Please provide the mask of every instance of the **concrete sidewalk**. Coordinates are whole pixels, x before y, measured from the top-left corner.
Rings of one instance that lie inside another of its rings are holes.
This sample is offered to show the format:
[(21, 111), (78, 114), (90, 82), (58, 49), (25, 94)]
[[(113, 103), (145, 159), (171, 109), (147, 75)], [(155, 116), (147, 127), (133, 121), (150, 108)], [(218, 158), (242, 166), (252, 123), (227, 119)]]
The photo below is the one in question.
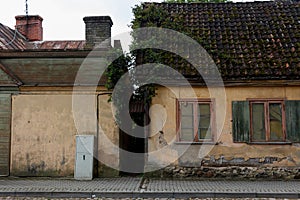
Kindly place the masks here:
[(51, 179), (31, 178), (27, 179), (19, 178), (0, 178), (0, 197), (12, 196), (13, 197), (21, 196), (59, 198), (63, 197), (74, 198), (87, 198), (102, 197), (125, 198), (155, 198), (159, 197), (164, 198), (224, 198), (222, 197), (232, 198), (300, 198), (300, 181), (241, 181), (219, 180), (172, 179), (149, 179), (126, 177), (120, 178), (100, 178), (89, 181), (78, 181), (71, 179)]

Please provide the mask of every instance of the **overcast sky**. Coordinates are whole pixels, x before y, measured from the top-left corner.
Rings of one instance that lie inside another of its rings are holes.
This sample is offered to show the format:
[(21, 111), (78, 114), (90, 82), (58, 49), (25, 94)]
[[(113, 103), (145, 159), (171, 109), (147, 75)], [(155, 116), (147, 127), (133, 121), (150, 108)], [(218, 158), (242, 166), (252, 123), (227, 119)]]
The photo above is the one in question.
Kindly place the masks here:
[[(83, 21), (83, 17), (88, 16), (96, 16), (107, 15), (111, 16), (114, 24), (112, 28), (112, 36), (116, 36), (120, 33), (125, 32), (130, 30), (128, 26), (132, 18), (132, 7), (137, 4), (140, 4), (142, 0), (28, 0), (29, 15), (39, 15), (44, 19), (43, 23), (44, 33), (44, 40), (83, 40), (85, 37), (85, 25)], [(1, 0), (2, 5), (0, 15), (0, 23), (8, 26), (14, 29), (15, 23), (15, 15), (25, 15), (25, 0)], [(153, 2), (159, 2), (162, 0), (147, 0)]]

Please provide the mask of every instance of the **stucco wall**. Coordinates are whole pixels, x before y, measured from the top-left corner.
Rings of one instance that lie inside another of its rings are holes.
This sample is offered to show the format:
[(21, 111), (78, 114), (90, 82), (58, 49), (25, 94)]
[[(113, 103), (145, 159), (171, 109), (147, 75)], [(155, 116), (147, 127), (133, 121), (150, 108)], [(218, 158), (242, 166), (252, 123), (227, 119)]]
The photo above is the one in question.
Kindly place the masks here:
[(75, 153), (75, 136), (77, 132), (73, 119), (72, 112), (72, 95), (17, 95), (12, 97), (12, 133), (11, 156), (11, 175), (58, 175), (67, 176), (73, 174)]
[[(218, 124), (220, 131), (216, 141), (218, 145), (188, 145), (176, 144), (176, 112), (176, 98), (192, 98), (193, 94), (192, 89), (183, 87), (179, 88), (171, 88), (169, 89), (161, 87), (157, 90), (158, 95), (153, 100), (153, 104), (159, 104), (165, 109), (159, 109), (160, 114), (155, 114), (159, 116), (167, 115), (166, 121), (160, 120), (153, 120), (149, 141), (149, 152), (159, 152), (162, 148), (169, 149), (170, 154), (160, 153), (156, 160), (151, 160), (148, 162), (159, 162), (168, 159), (176, 164), (184, 166), (199, 166), (204, 163), (209, 165), (222, 164), (234, 164), (257, 165), (262, 164), (276, 166), (300, 166), (300, 145), (296, 144), (288, 145), (248, 145), (244, 143), (233, 143), (232, 134), (232, 115), (231, 105), (232, 101), (244, 101), (248, 98), (285, 98), (288, 100), (300, 100), (299, 87), (228, 87), (225, 89), (226, 95), (226, 112), (224, 125)], [(201, 87), (195, 87), (194, 90), (197, 98), (211, 98), (207, 88)], [(217, 123), (220, 121), (218, 111), (225, 109), (217, 105), (216, 112)], [(162, 123), (164, 122), (163, 135), (157, 132)], [(161, 144), (162, 138), (170, 145), (168, 146)], [(199, 153), (204, 153), (203, 159), (199, 159)], [(180, 146), (181, 150), (179, 151), (174, 150), (174, 146), (176, 147)], [(180, 151), (185, 152), (180, 158)]]
[[(115, 125), (111, 113), (107, 111), (110, 105), (107, 101), (108, 95), (99, 96), (99, 102), (97, 102), (97, 95), (90, 96), (89, 100), (79, 99), (79, 105), (76, 110), (77, 113), (82, 113), (78, 117), (74, 117), (75, 110), (72, 106), (72, 93), (48, 92), (49, 93), (20, 94), (12, 97), (12, 129), (11, 152), (11, 175), (24, 176), (73, 176), (75, 163), (75, 147), (76, 149), (75, 138), (76, 134), (93, 134), (97, 137), (97, 110), (99, 110), (99, 124), (113, 141), (117, 141), (117, 136), (108, 134), (117, 134), (115, 130)], [(103, 157), (103, 145), (99, 136), (98, 155)], [(98, 103), (102, 106), (97, 109)], [(114, 164), (118, 165), (117, 160)]]
[(119, 172), (116, 170), (119, 169), (119, 130), (114, 120), (112, 112), (111, 103), (108, 103), (108, 95), (99, 95), (98, 98), (99, 124), (98, 153), (99, 163), (98, 168), (99, 176), (106, 176), (104, 177), (113, 176), (119, 176)]
[[(98, 146), (98, 156), (100, 161), (98, 165), (98, 174), (106, 176), (119, 174), (116, 170), (119, 165), (119, 154), (118, 150), (119, 138), (118, 129), (112, 117), (111, 104), (107, 102), (109, 95), (93, 95), (95, 100), (87, 101), (82, 101), (83, 106), (79, 108), (85, 115), (76, 122), (81, 124), (79, 130), (75, 125), (72, 107), (72, 93), (63, 91), (55, 92), (36, 92), (14, 95), (12, 99), (11, 167), (11, 175), (40, 176), (73, 176), (75, 162), (75, 134), (97, 134), (97, 110), (99, 119)], [(232, 142), (231, 102), (248, 98), (285, 98), (289, 100), (300, 100), (300, 95), (298, 87), (226, 87), (226, 113), (224, 125), (220, 123), (220, 135), (217, 139), (217, 145), (189, 145), (176, 144), (176, 102), (176, 98), (189, 98), (193, 96), (191, 90), (186, 88), (172, 88), (172, 90), (160, 87), (157, 95), (153, 100), (153, 104), (161, 104), (152, 109), (152, 125), (148, 143), (149, 151), (149, 162), (175, 163), (184, 166), (199, 166), (203, 164), (227, 164), (241, 161), (247, 164), (263, 164), (275, 166), (300, 166), (300, 146), (295, 144), (291, 145), (254, 145), (240, 144)], [(210, 98), (207, 88), (196, 87), (194, 91), (198, 98)], [(171, 144), (184, 150), (188, 148), (180, 159), (176, 150), (167, 148), (166, 143)], [(210, 151), (201, 160), (198, 153), (205, 151), (204, 147)], [(95, 112), (84, 112), (91, 109), (85, 106), (92, 108)], [(163, 125), (163, 134), (159, 133)], [(151, 152), (157, 152), (151, 156)], [(161, 149), (166, 150), (161, 153)]]

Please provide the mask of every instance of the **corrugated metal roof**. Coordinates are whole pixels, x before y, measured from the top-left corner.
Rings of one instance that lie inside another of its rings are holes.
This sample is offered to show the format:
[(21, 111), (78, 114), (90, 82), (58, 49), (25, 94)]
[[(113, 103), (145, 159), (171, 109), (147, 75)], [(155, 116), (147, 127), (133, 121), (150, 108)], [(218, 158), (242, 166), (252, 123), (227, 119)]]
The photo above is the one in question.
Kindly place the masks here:
[(26, 47), (26, 38), (22, 36), (19, 32), (8, 27), (0, 23), (0, 50), (24, 50)]
[(46, 41), (30, 42), (27, 47), (27, 49), (32, 49), (49, 50), (53, 49), (58, 50), (82, 50), (84, 49), (85, 41), (81, 40), (77, 40), (79, 41)]
[(42, 41), (28, 42), (25, 37), (16, 30), (14, 30), (0, 23), (0, 50), (53, 50), (83, 50), (85, 45), (85, 41), (84, 40), (64, 41)]
[[(1, 56), (0, 63), (0, 85), (11, 85), (15, 86), (20, 85), (42, 85), (73, 86), (74, 84), (81, 85), (104, 85), (106, 81), (105, 76), (101, 77), (99, 74), (99, 67), (105, 67), (101, 58), (105, 56), (108, 48), (98, 50), (102, 56), (98, 57), (92, 58), (85, 62), (85, 68), (80, 68), (85, 58), (90, 52), (89, 50), (85, 49), (85, 40), (48, 41), (38, 41), (30, 42), (16, 30), (14, 30), (0, 23), (0, 48)], [(79, 72), (81, 73), (79, 77), (77, 77)], [(15, 58), (11, 56), (15, 54)]]

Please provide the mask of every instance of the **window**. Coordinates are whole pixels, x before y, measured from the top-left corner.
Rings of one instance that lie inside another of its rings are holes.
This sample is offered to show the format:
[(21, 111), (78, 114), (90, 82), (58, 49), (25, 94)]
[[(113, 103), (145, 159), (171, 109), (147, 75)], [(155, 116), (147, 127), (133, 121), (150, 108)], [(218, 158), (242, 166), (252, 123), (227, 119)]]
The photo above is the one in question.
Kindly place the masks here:
[(250, 101), (250, 117), (251, 115), (250, 123), (251, 133), (251, 138), (250, 138), (252, 142), (284, 142), (286, 139), (285, 135), (284, 114), (284, 101), (271, 101), (265, 100), (267, 101)]
[(233, 138), (234, 143), (235, 142), (268, 143), (281, 144), (283, 143), (300, 142), (300, 101), (294, 101), (270, 99), (257, 100), (253, 100), (245, 101), (236, 101), (232, 102), (232, 116)]
[(213, 121), (214, 117), (213, 112), (213, 101), (209, 100), (197, 100), (199, 99), (192, 100), (188, 100), (182, 99), (178, 101), (177, 105), (178, 109), (177, 129), (178, 131), (178, 140), (182, 142), (196, 142), (213, 141), (213, 128), (214, 126)]

